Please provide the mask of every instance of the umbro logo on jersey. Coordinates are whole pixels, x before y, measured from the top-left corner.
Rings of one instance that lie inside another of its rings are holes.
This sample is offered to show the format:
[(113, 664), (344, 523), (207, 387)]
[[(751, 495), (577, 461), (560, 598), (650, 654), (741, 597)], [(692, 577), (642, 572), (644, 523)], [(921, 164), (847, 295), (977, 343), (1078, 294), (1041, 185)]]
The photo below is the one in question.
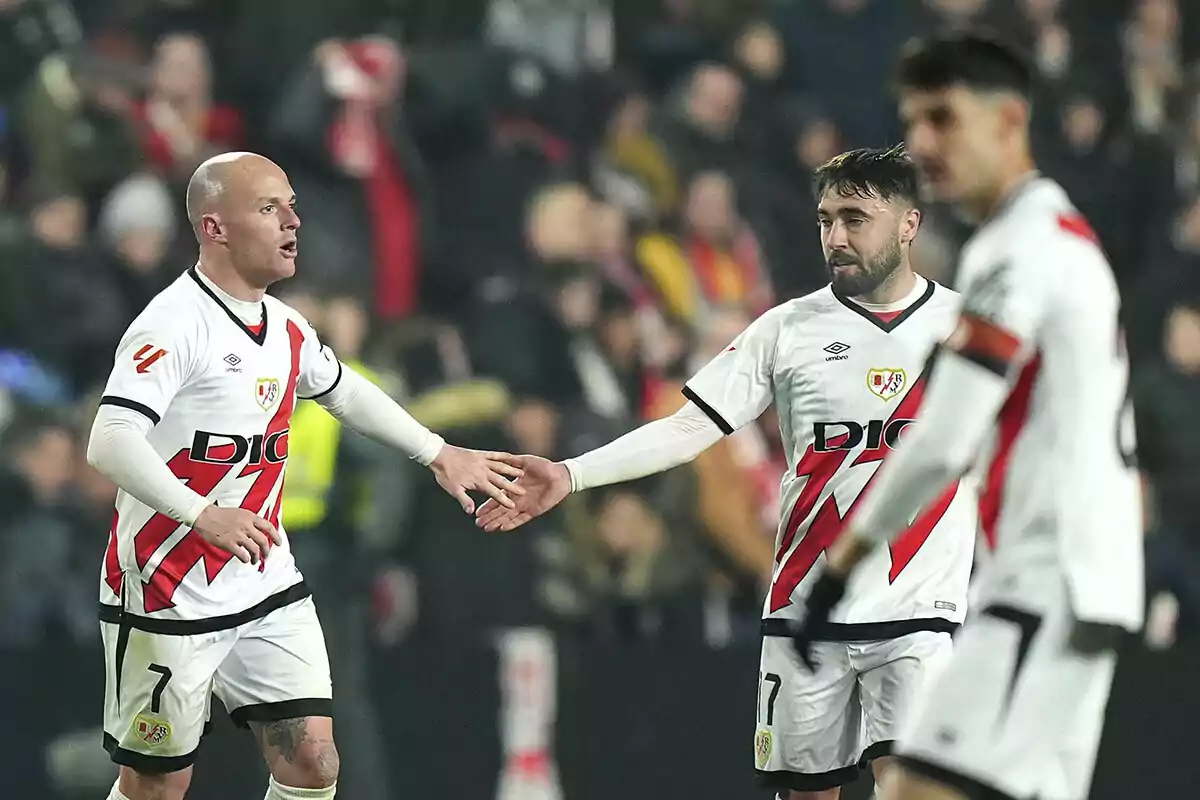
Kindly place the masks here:
[(835, 341), (822, 349), (831, 355), (826, 358), (826, 362), (844, 360), (848, 360), (848, 356), (843, 354), (850, 349), (850, 345)]
[(885, 401), (893, 398), (900, 394), (907, 386), (906, 372), (902, 369), (889, 369), (871, 368), (867, 374), (867, 385), (871, 392)]
[(224, 357), (223, 361), (228, 364), (227, 372), (241, 372), (241, 370), (238, 366), (242, 360), (235, 354), (231, 353)]

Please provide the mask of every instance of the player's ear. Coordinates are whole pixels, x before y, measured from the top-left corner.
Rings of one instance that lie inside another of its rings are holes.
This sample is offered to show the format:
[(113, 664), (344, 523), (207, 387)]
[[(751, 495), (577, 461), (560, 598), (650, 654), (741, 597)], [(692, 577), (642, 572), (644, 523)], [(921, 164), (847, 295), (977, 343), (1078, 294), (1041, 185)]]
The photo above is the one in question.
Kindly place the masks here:
[(1006, 131), (1011, 132), (1025, 131), (1030, 123), (1030, 107), (1028, 102), (1022, 97), (1007, 94), (999, 101), (998, 110), (999, 116)]
[(201, 219), (201, 227), (204, 238), (221, 243), (226, 242), (226, 235), (222, 224), (219, 218), (213, 214), (204, 214)]
[(902, 243), (911, 244), (915, 238), (919, 229), (921, 221), (921, 213), (919, 209), (913, 208), (909, 208), (901, 219), (900, 239)]

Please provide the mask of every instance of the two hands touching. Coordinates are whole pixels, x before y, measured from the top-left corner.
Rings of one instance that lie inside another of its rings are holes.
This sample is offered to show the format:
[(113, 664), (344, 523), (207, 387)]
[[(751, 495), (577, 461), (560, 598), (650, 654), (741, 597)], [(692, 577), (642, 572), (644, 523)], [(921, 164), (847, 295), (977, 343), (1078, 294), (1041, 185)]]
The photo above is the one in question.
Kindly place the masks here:
[[(476, 513), (476, 503), (469, 493), (473, 491), (488, 495), (489, 500), (478, 509), (481, 522), (486, 511), (489, 519), (498, 518), (503, 522), (486, 530), (510, 530), (553, 507), (570, 491), (570, 481), (563, 466), (530, 456), (519, 456), (498, 452), (473, 450), (446, 444), (428, 466), (443, 490), (456, 499), (467, 514)], [(223, 508), (214, 504), (204, 508), (191, 527), (207, 542), (232, 554), (244, 563), (257, 564), (266, 558), (272, 546), (282, 543), (281, 534), (271, 522), (254, 512), (241, 508)], [(554, 472), (546, 467), (560, 467), (566, 488), (549, 503), (546, 475)]]
[(572, 482), (567, 467), (562, 463), (531, 455), (508, 456), (507, 464), (515, 466), (521, 475), (510, 485), (516, 493), (516, 498), (492, 495), (476, 512), (476, 525), (487, 532), (510, 531), (549, 511), (562, 501), (571, 492)]
[(460, 503), (465, 513), (470, 514), (476, 511), (475, 502), (468, 492), (475, 491), (487, 494), (491, 501), (511, 510), (517, 507), (513, 498), (526, 494), (524, 488), (508, 479), (522, 476), (521, 462), (523, 457), (500, 452), (471, 450), (446, 444), (429, 466), (440, 486)]

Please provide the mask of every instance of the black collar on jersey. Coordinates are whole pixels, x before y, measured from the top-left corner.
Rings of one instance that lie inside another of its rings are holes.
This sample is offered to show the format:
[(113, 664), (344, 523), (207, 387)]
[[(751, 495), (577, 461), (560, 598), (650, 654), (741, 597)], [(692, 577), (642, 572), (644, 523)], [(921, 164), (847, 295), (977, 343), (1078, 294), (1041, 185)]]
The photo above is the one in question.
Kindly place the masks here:
[(920, 307), (928, 301), (933, 294), (936, 286), (935, 282), (927, 279), (927, 288), (919, 298), (889, 321), (885, 322), (873, 313), (831, 287), (834, 295), (843, 305), (863, 317), (882, 330), (889, 333), (897, 327), (914, 313)]
[(261, 346), (265, 341), (267, 334), (267, 309), (265, 303), (261, 303), (262, 313), (262, 321), (258, 334), (251, 330), (199, 277), (194, 266), (188, 270), (188, 274), (196, 283), (229, 317), (252, 341)]

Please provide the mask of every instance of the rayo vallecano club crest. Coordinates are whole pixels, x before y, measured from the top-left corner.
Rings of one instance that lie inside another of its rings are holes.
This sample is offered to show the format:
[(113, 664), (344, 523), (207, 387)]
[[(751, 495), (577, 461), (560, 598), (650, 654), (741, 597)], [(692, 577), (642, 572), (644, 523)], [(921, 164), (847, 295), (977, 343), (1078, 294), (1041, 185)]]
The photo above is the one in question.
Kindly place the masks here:
[(255, 389), (255, 398), (259, 405), (265, 410), (270, 410), (275, 404), (281, 394), (280, 381), (276, 378), (260, 378), (256, 380)]
[(166, 721), (148, 714), (142, 713), (135, 718), (134, 726), (137, 737), (151, 747), (159, 746), (167, 742), (171, 736), (171, 726)]
[(906, 387), (906, 372), (902, 369), (893, 369), (871, 368), (867, 374), (867, 385), (871, 392), (886, 401), (891, 399), (902, 393)]
[(772, 731), (764, 728), (757, 728), (755, 735), (754, 742), (755, 760), (756, 764), (759, 769), (764, 769), (769, 763), (773, 747), (773, 736)]

